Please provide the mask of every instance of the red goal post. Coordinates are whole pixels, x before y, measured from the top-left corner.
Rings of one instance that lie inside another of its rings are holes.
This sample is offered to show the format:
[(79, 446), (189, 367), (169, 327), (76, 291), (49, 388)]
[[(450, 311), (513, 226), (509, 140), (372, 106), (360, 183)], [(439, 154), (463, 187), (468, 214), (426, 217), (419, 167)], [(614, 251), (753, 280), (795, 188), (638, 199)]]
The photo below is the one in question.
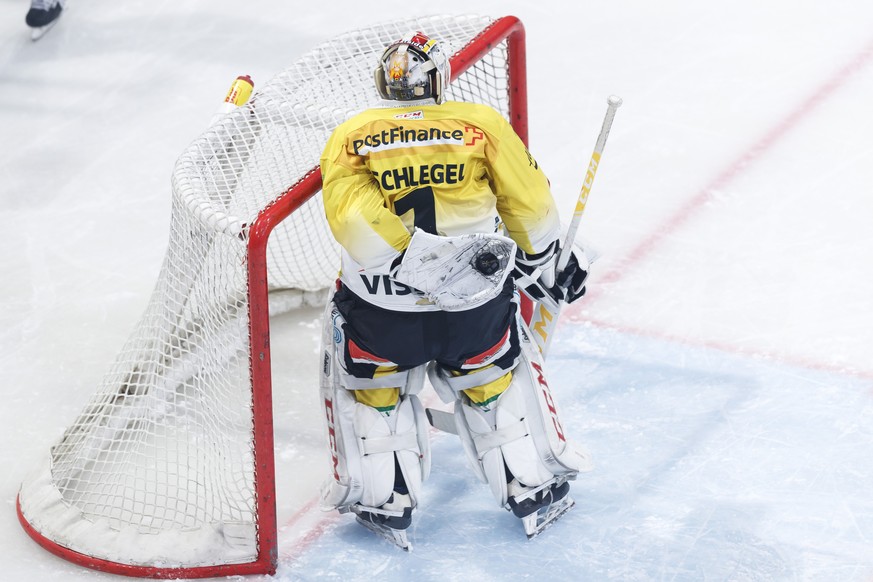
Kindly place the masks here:
[(454, 51), (448, 99), (487, 103), (504, 113), (524, 142), (528, 143), (524, 27), (516, 17), (440, 16), (394, 22), (348, 33), (315, 48), (256, 92), (248, 104), (222, 118), (181, 155), (174, 170), (171, 236), (164, 264), (147, 311), (89, 403), (22, 486), (16, 503), (20, 522), (29, 535), (49, 551), (76, 564), (112, 573), (151, 578), (192, 578), (276, 572), (277, 534), (270, 345), (270, 298), (289, 288), (308, 294), (330, 285), (337, 274), (339, 256), (322, 214), (318, 155), (334, 126), (378, 101), (371, 75), (383, 47), (412, 29), (442, 40)]

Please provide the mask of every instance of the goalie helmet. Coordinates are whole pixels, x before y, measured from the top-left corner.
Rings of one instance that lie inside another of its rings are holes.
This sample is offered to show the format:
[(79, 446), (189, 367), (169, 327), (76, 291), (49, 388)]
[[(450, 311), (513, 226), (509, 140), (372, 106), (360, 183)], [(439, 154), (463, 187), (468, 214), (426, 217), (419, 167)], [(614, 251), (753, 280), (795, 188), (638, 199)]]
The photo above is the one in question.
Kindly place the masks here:
[(406, 101), (427, 98), (433, 98), (437, 104), (445, 102), (445, 89), (450, 79), (450, 65), (441, 43), (420, 32), (414, 32), (403, 37), (386, 48), (375, 71), (375, 83), (380, 96), (385, 99)]

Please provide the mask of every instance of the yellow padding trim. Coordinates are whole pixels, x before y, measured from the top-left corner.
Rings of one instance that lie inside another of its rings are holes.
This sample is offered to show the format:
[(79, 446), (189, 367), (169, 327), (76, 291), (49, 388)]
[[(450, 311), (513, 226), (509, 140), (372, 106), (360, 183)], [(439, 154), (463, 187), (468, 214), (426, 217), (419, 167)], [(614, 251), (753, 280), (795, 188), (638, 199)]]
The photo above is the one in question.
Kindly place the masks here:
[(462, 391), (475, 404), (481, 406), (487, 405), (498, 397), (508, 388), (511, 382), (512, 376), (512, 372), (507, 372), (506, 374), (495, 380), (480, 386)]
[(387, 375), (396, 373), (399, 367), (396, 366), (377, 366), (372, 378), (379, 378)]
[(378, 389), (358, 390), (353, 391), (358, 402), (374, 408), (382, 412), (387, 412), (395, 408), (399, 399), (399, 388), (376, 388)]

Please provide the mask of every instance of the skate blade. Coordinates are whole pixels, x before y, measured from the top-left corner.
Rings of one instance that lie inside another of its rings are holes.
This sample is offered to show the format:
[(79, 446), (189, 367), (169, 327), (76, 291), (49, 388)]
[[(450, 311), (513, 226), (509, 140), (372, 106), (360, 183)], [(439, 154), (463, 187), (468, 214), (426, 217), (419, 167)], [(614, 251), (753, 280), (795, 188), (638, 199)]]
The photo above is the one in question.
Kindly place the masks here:
[(42, 38), (50, 29), (54, 27), (57, 22), (57, 19), (44, 26), (31, 29), (31, 40), (36, 41)]
[(357, 522), (376, 534), (392, 543), (399, 548), (408, 552), (412, 550), (412, 546), (408, 539), (406, 530), (398, 530), (375, 524), (358, 516), (356, 518)]
[(554, 523), (575, 505), (575, 501), (568, 495), (555, 503), (521, 519), (527, 538), (531, 539), (537, 536)]

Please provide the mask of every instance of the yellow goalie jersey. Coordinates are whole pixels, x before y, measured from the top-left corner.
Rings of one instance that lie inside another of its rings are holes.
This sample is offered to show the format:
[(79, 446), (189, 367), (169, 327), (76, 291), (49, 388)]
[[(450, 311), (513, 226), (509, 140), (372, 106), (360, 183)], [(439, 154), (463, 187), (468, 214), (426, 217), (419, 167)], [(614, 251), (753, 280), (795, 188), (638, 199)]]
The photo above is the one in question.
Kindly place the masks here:
[(449, 237), (463, 234), (505, 232), (525, 253), (539, 253), (559, 237), (560, 223), (547, 178), (507, 121), (496, 110), (484, 105), (462, 102), (447, 102), (443, 104), (370, 109), (341, 124), (330, 137), (321, 158), (324, 206), (329, 226), (343, 249), (341, 279), (353, 292), (369, 302), (388, 309), (408, 311), (437, 309), (418, 292), (392, 279), (388, 274), (392, 262), (408, 245), (414, 228)]

